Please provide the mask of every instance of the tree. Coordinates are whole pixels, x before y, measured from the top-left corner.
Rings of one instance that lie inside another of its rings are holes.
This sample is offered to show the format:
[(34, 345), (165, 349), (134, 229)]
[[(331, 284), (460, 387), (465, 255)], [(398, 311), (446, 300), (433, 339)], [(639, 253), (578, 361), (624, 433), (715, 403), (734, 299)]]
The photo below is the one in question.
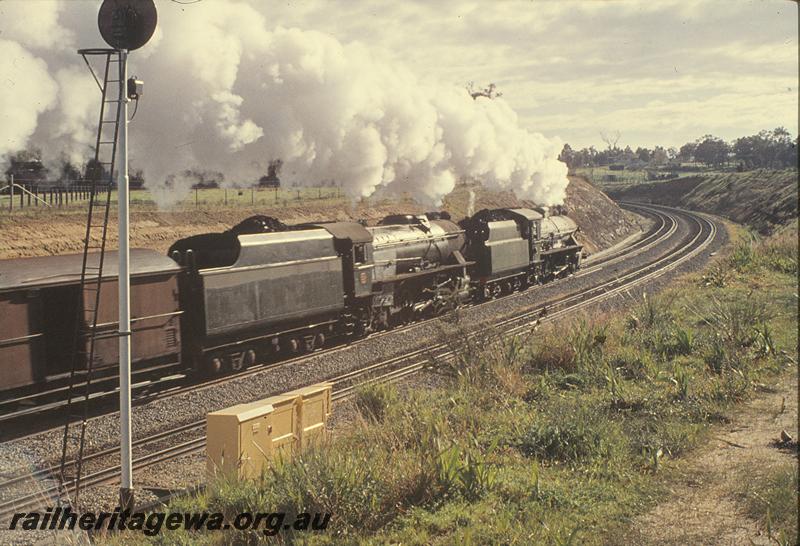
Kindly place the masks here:
[(705, 135), (698, 140), (694, 155), (695, 159), (709, 166), (720, 166), (727, 162), (730, 148), (723, 140), (712, 135)]
[(274, 160), (270, 160), (268, 166), (268, 171), (267, 175), (263, 176), (259, 179), (259, 186), (266, 187), (281, 187), (279, 176), (283, 163), (282, 159), (276, 159)]
[(42, 162), (42, 154), (40, 149), (20, 150), (8, 158), (9, 165), (5, 172), (6, 176), (9, 178), (13, 175), (15, 182), (28, 184), (41, 182), (47, 179), (49, 171)]
[(659, 166), (666, 164), (669, 158), (668, 152), (664, 148), (660, 146), (656, 146), (653, 151), (651, 155), (650, 162), (652, 165)]
[(131, 168), (129, 178), (129, 189), (140, 189), (144, 187), (145, 183), (144, 174), (142, 169), (137, 169)]
[(558, 159), (563, 162), (571, 169), (575, 168), (576, 153), (570, 146), (568, 143), (565, 143), (560, 154), (559, 153)]
[(486, 88), (477, 89), (474, 82), (470, 80), (467, 84), (466, 88), (472, 98), (475, 100), (479, 97), (485, 97), (491, 99), (497, 98), (502, 96), (502, 92), (497, 91), (495, 83), (490, 83)]
[(697, 142), (691, 142), (683, 145), (680, 149), (677, 157), (681, 160), (689, 162), (695, 160), (695, 154), (697, 147)]
[(617, 130), (612, 131), (601, 131), (600, 134), (601, 138), (606, 144), (609, 150), (617, 150), (617, 144), (621, 137), (621, 132)]
[(113, 186), (115, 182), (110, 180), (108, 170), (97, 160), (93, 158), (86, 162), (84, 173), (84, 179), (88, 182), (92, 182), (109, 183)]
[(59, 161), (60, 162), (59, 175), (58, 181), (61, 186), (67, 187), (81, 180), (82, 176), (80, 171), (65, 154), (62, 154)]
[(641, 147), (637, 147), (635, 154), (639, 160), (646, 163), (650, 162), (652, 153), (649, 149)]
[(784, 127), (779, 127), (771, 131), (761, 130), (758, 134), (739, 138), (734, 143), (732, 148), (737, 162), (749, 169), (754, 168), (785, 168), (797, 165), (797, 145), (792, 140), (791, 135)]

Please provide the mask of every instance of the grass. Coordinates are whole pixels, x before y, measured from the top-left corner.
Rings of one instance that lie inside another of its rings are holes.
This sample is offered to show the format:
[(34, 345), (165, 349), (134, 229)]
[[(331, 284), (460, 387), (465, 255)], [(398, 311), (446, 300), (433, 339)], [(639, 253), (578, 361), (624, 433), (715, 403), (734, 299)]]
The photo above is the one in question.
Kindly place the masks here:
[[(757, 469), (748, 469), (748, 476), (742, 476), (742, 482), (748, 484), (741, 493), (744, 498), (748, 514), (753, 518), (758, 521), (770, 540), (778, 545), (786, 545), (797, 544), (798, 534), (797, 524), (798, 520), (798, 506), (797, 502), (798, 488), (798, 467), (794, 464), (785, 464), (764, 472)], [(758, 479), (753, 479), (753, 471), (759, 474)]]
[[(446, 377), (445, 387), (400, 393), (392, 386), (371, 386), (359, 390), (354, 403), (363, 418), (340, 430), (330, 442), (272, 467), (259, 480), (244, 482), (221, 480), (196, 497), (180, 500), (173, 510), (218, 510), (230, 517), (241, 511), (332, 512), (330, 525), (324, 533), (284, 531), (274, 539), (284, 543), (323, 544), (494, 544), (602, 544), (625, 533), (632, 519), (667, 495), (670, 473), (676, 462), (705, 440), (710, 425), (722, 421), (730, 408), (751, 396), (765, 379), (796, 373), (797, 314), (796, 269), (796, 246), (791, 250), (786, 240), (740, 239), (738, 246), (703, 275), (689, 276), (661, 294), (632, 300), (625, 311), (549, 326), (524, 339), (505, 341), (491, 328), (474, 338), (467, 337), (457, 313), (440, 322), (441, 335), (456, 353), (453, 360), (435, 363), (434, 369)], [(761, 481), (749, 496), (751, 513), (792, 537), (792, 493), (782, 475)], [(195, 534), (167, 531), (155, 540), (163, 544), (253, 543), (265, 539), (259, 531)], [(148, 542), (149, 538), (129, 532), (111, 540)], [(724, 279), (709, 282), (715, 267), (726, 272)]]

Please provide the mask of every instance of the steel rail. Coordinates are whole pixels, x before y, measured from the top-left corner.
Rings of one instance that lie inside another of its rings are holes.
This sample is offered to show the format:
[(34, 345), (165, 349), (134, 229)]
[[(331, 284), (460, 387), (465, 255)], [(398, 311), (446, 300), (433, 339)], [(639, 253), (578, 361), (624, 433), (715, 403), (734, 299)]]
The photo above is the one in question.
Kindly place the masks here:
[[(249, 377), (262, 372), (294, 365), (308, 358), (317, 356), (323, 353), (332, 354), (379, 337), (401, 332), (437, 317), (417, 321), (386, 331), (375, 332), (369, 336), (322, 350), (303, 354), (276, 362), (261, 363), (251, 366), (240, 372), (227, 374), (186, 385), (174, 385), (176, 381), (184, 380), (186, 376), (177, 365), (171, 364), (134, 371), (134, 375), (145, 376), (133, 385), (133, 391), (159, 389), (156, 393), (141, 394), (133, 400), (135, 405), (140, 405), (186, 392), (190, 392), (245, 377)], [(593, 264), (589, 267), (578, 271), (573, 277), (581, 277), (599, 270), (603, 267), (629, 258), (641, 254), (671, 237), (677, 229), (677, 222), (667, 223), (664, 215), (656, 214), (659, 225), (653, 227), (640, 239), (623, 248), (602, 257), (594, 263), (590, 258), (585, 262)], [(56, 410), (67, 402), (60, 400), (28, 407), (14, 412), (6, 413), (0, 412), (0, 422), (29, 417)], [(0, 400), (0, 409), (5, 405), (25, 403), (35, 403), (35, 399), (44, 398), (65, 390), (65, 386), (7, 400)], [(115, 397), (119, 392), (116, 375), (100, 378), (98, 382), (115, 384), (113, 389), (103, 391), (99, 390), (90, 396), (94, 400)], [(164, 368), (174, 373), (155, 379), (147, 379), (152, 371)], [(566, 281), (569, 277), (556, 280), (546, 285), (551, 286)], [(486, 304), (493, 300), (478, 302), (469, 305), (475, 307)], [(521, 293), (515, 293), (504, 297), (512, 297)], [(42, 433), (47, 431), (39, 431), (28, 436)], [(16, 440), (25, 438), (27, 436), (18, 436)], [(101, 418), (102, 414), (89, 419)]]
[[(504, 333), (504, 338), (516, 337), (525, 333), (540, 321), (552, 321), (568, 313), (610, 298), (650, 281), (678, 267), (698, 254), (714, 240), (716, 233), (716, 225), (704, 217), (683, 213), (700, 227), (688, 243), (642, 268), (611, 280), (590, 290), (590, 293), (601, 292), (591, 297), (579, 299), (587, 293), (572, 296), (566, 300), (579, 300), (573, 304), (557, 304), (560, 309), (544, 318), (540, 317), (531, 322), (523, 322), (541, 313), (542, 307), (531, 310), (520, 315), (502, 320), (497, 324), (501, 326), (523, 321)], [(340, 400), (352, 395), (359, 386), (372, 383), (398, 381), (420, 370), (427, 364), (437, 359), (452, 359), (456, 354), (443, 343), (435, 346), (417, 350), (356, 370), (347, 372), (329, 380), (337, 386), (333, 399)], [(200, 437), (134, 459), (134, 468), (139, 469), (195, 452), (205, 447), (205, 437)], [(10, 513), (10, 509), (17, 510), (34, 505), (58, 493), (58, 486), (0, 503), (0, 514)], [(168, 430), (134, 443), (138, 447), (157, 442), (182, 433), (204, 427), (205, 421), (201, 420)], [(119, 466), (113, 466), (84, 476), (84, 484), (89, 488), (115, 480), (119, 471)], [(44, 480), (52, 468), (38, 471), (34, 474), (12, 479), (0, 484), (0, 488), (35, 478)], [(117, 453), (118, 448), (110, 448), (87, 456), (94, 460)], [(377, 375), (368, 377), (370, 373), (391, 368)], [(603, 290), (614, 284), (620, 285), (607, 290)], [(359, 382), (352, 382), (362, 377), (367, 377)], [(391, 367), (404, 363), (399, 369)], [(407, 363), (418, 356), (423, 358)], [(479, 335), (473, 331), (468, 337)], [(706, 227), (708, 232), (701, 240)], [(354, 384), (341, 386), (349, 381)], [(650, 272), (642, 275), (642, 270)]]

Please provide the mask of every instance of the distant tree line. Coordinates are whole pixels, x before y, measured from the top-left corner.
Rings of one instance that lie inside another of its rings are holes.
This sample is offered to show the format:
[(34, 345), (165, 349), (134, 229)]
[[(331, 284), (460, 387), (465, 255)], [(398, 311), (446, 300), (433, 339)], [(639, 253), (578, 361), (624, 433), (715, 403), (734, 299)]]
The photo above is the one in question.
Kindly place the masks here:
[[(64, 154), (49, 167), (43, 162), (41, 149), (33, 148), (10, 154), (6, 157), (7, 168), (4, 170), (7, 181), (13, 176), (15, 182), (27, 185), (40, 185), (47, 184), (65, 188), (75, 185), (85, 185), (92, 182), (107, 181), (109, 177), (108, 169), (92, 158), (88, 160), (82, 165), (76, 165)], [(129, 167), (129, 181), (131, 189), (141, 188), (144, 184), (144, 177), (143, 170), (139, 168)], [(112, 186), (117, 182), (113, 179)]]
[(755, 135), (738, 138), (731, 142), (726, 142), (721, 138), (708, 134), (683, 145), (679, 149), (657, 146), (652, 149), (638, 147), (634, 150), (628, 145), (624, 149), (617, 146), (618, 135), (614, 138), (603, 136), (608, 148), (599, 151), (592, 146), (578, 150), (572, 149), (569, 144), (565, 144), (559, 157), (563, 161), (571, 168), (609, 166), (625, 166), (632, 165), (646, 167), (676, 166), (682, 163), (699, 163), (709, 167), (734, 166), (740, 170), (763, 168), (779, 169), (797, 167), (800, 136), (794, 139), (785, 128), (779, 127), (771, 131), (764, 130)]
[[(74, 164), (66, 155), (62, 155), (58, 160), (50, 164), (44, 163), (41, 149), (32, 148), (9, 154), (5, 157), (5, 179), (10, 180), (12, 175), (16, 183), (27, 185), (45, 185), (66, 188), (76, 185), (85, 185), (89, 183), (109, 180), (108, 169), (93, 158), (80, 165)], [(202, 189), (219, 187), (225, 178), (222, 172), (196, 169), (183, 170), (177, 175), (194, 180), (192, 187)], [(267, 174), (258, 179), (261, 187), (281, 187), (279, 175), (283, 162), (279, 159), (269, 161)], [(144, 171), (140, 168), (129, 166), (129, 184), (132, 189), (142, 188), (145, 184)], [(171, 175), (166, 182), (174, 181), (175, 175)], [(116, 183), (116, 176), (111, 182), (113, 187)]]

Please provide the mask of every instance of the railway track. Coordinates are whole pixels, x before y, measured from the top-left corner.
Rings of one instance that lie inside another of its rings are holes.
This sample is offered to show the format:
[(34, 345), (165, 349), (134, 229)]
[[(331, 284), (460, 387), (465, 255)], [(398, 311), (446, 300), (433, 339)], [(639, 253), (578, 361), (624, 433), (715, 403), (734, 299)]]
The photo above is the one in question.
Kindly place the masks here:
[[(219, 384), (235, 379), (248, 377), (270, 370), (294, 365), (312, 355), (319, 355), (318, 351), (280, 360), (262, 362), (239, 372), (192, 381), (183, 373), (178, 373), (174, 365), (155, 366), (134, 373), (132, 388), (134, 406), (148, 403), (182, 393)], [(31, 426), (53, 417), (60, 426), (58, 411), (66, 405), (65, 400), (52, 398), (66, 392), (66, 387), (59, 386), (54, 389), (17, 396), (0, 401), (0, 424), (5, 424), (5, 431), (0, 434), (0, 441), (23, 438), (27, 435), (38, 434), (43, 430), (15, 435), (14, 430), (30, 430)], [(653, 218), (654, 224), (641, 238), (630, 245), (616, 250), (594, 260), (590, 257), (583, 268), (572, 277), (583, 277), (647, 251), (671, 237), (677, 229), (678, 225), (674, 218), (664, 214), (655, 214), (648, 208), (634, 207), (642, 214)], [(90, 400), (95, 408), (95, 417), (114, 410), (119, 394), (117, 377), (103, 379), (96, 385), (105, 386), (90, 394)], [(329, 353), (337, 352), (379, 337), (403, 331), (419, 325), (420, 321), (415, 322), (386, 331), (376, 332), (366, 337), (322, 350)], [(555, 280), (548, 285), (563, 284), (568, 278)], [(484, 305), (488, 302), (475, 302), (472, 306)]]
[[(570, 295), (546, 306), (539, 306), (496, 322), (497, 331), (504, 331), (505, 338), (526, 335), (537, 323), (560, 318), (569, 313), (620, 295), (655, 279), (679, 267), (699, 254), (714, 240), (717, 230), (715, 223), (704, 216), (666, 208), (625, 203), (627, 208), (654, 214), (661, 219), (656, 228), (630, 248), (611, 255), (580, 272), (584, 275), (630, 257), (629, 252), (643, 252), (673, 236), (678, 227), (678, 216), (682, 216), (692, 226), (684, 242), (666, 254), (655, 258), (635, 270), (624, 273), (582, 292)], [(341, 400), (353, 394), (358, 386), (376, 382), (399, 381), (419, 371), (424, 367), (447, 361), (455, 356), (453, 350), (445, 342), (419, 349), (328, 379), (334, 383), (334, 400)], [(134, 451), (142, 453), (134, 459), (134, 470), (139, 470), (205, 449), (204, 419), (173, 428), (134, 442)], [(0, 522), (10, 513), (48, 504), (58, 495), (57, 483), (51, 478), (56, 466), (0, 482)], [(118, 457), (118, 448), (108, 448), (90, 454), (83, 458), (86, 471), (81, 484), (87, 488), (113, 483), (119, 475), (119, 465), (108, 463), (107, 459)], [(7, 492), (17, 489), (24, 490), (24, 484), (39, 483), (37, 490), (8, 496)], [(287, 365), (299, 358), (242, 372), (239, 376), (263, 371), (267, 367)], [(213, 381), (231, 380), (231, 375)], [(207, 382), (193, 388), (206, 388)], [(547, 317), (542, 316), (547, 308)], [(476, 331), (469, 336), (479, 335)]]

